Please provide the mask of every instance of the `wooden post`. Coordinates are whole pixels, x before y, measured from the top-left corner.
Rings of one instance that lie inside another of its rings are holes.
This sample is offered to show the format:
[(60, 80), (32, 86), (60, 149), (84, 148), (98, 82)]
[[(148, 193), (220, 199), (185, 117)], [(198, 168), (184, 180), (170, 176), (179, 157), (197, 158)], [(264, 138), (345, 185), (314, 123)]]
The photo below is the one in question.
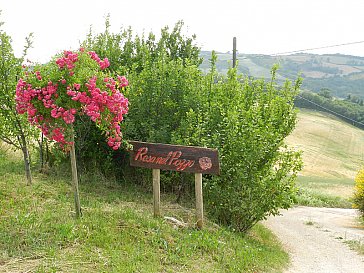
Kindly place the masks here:
[(159, 217), (160, 215), (160, 169), (153, 169), (153, 192), (154, 210), (154, 217)]
[(45, 134), (41, 133), (41, 137), (39, 145), (39, 149), (40, 165), (40, 171), (43, 172), (44, 170), (44, 158), (43, 147), (44, 139), (44, 135)]
[(237, 57), (236, 50), (236, 37), (233, 37), (233, 68), (237, 67), (236, 66), (236, 61)]
[(76, 218), (80, 218), (81, 214), (81, 210), (78, 185), (78, 180), (77, 169), (75, 152), (74, 137), (74, 133), (72, 133), (71, 140), (73, 144), (72, 143), (70, 153), (72, 172), (72, 184), (74, 193), (75, 209), (76, 214)]
[(200, 230), (203, 226), (203, 203), (202, 184), (202, 173), (195, 173), (195, 186), (196, 206), (196, 210), (197, 226)]

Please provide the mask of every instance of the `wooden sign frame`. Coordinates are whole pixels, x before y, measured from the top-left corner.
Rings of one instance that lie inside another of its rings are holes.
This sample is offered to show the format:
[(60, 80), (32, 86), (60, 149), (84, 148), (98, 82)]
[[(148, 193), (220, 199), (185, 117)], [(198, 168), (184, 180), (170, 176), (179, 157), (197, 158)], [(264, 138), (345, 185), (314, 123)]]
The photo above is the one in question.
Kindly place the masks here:
[(220, 170), (218, 155), (218, 151), (215, 149), (211, 149), (199, 147), (175, 145), (130, 141), (129, 143), (134, 147), (130, 152), (130, 164), (131, 166), (148, 168), (153, 169), (153, 192), (154, 214), (155, 218), (161, 216), (160, 209), (160, 169), (174, 171), (195, 173), (195, 186), (197, 227), (201, 229), (203, 226), (203, 205), (202, 182), (202, 174), (219, 174)]
[(220, 167), (219, 169), (218, 151), (215, 149), (211, 149), (198, 147), (152, 143), (129, 141), (133, 145), (133, 149), (131, 152), (130, 164), (132, 166), (156, 169), (170, 170), (174, 171), (195, 173), (212, 174), (219, 174)]

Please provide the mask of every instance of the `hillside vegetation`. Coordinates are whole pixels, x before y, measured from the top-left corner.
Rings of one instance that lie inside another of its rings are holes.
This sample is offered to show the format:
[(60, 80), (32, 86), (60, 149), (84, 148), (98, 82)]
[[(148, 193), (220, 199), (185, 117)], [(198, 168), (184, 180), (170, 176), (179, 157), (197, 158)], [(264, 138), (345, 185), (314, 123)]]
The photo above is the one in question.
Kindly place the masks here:
[[(238, 70), (246, 75), (268, 79), (270, 78), (270, 69), (275, 64), (279, 64), (280, 68), (277, 75), (277, 80), (290, 79), (295, 79), (299, 74), (303, 79), (303, 83), (302, 88), (316, 92), (326, 88), (331, 90), (332, 94), (335, 96), (344, 98), (349, 94), (364, 98), (364, 57), (353, 56), (337, 54), (327, 54), (323, 55), (300, 53), (299, 54), (279, 56), (275, 56), (251, 54), (238, 54)], [(217, 70), (224, 74), (231, 65), (232, 53), (217, 53), (218, 57)], [(200, 68), (207, 72), (209, 65), (208, 61), (212, 53), (208, 51), (204, 51), (200, 53), (204, 60)]]
[(364, 130), (359, 129), (337, 118), (330, 114), (311, 110), (301, 109), (299, 110), (297, 127), (287, 139), (288, 144), (303, 151), (303, 158), (304, 166), (298, 179), (299, 186), (309, 190), (327, 194), (333, 196), (338, 196), (347, 199), (351, 197), (354, 189), (354, 178), (364, 162)]

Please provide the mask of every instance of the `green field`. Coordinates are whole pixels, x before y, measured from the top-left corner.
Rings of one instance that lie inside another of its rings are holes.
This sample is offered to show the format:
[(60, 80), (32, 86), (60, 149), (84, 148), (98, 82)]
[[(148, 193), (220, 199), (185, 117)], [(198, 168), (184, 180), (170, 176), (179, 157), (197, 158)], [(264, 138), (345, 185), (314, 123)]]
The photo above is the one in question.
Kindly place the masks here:
[(268, 229), (259, 224), (246, 235), (221, 227), (207, 220), (204, 230), (195, 229), (194, 211), (168, 201), (176, 198), (162, 194), (162, 214), (174, 217), (186, 223), (188, 227), (180, 228), (162, 218), (153, 218), (152, 194), (139, 187), (108, 180), (100, 175), (95, 174), (82, 177), (80, 188), (83, 217), (77, 221), (74, 217), (73, 207), (73, 198), (69, 182), (71, 178), (66, 175), (43, 175), (34, 171), (34, 185), (26, 186), (21, 159), (13, 156), (13, 152), (0, 150), (0, 272), (130, 272), (280, 272), (289, 262), (288, 254), (284, 252), (280, 244)]
[(310, 110), (301, 109), (299, 113), (297, 126), (293, 133), (288, 137), (287, 142), (290, 146), (303, 151), (303, 155), (304, 167), (298, 179), (298, 185), (303, 189), (315, 195), (325, 196), (326, 198), (333, 197), (338, 198), (347, 202), (342, 202), (340, 206), (350, 206), (349, 200), (353, 193), (355, 183), (354, 178), (358, 171), (364, 164), (364, 131), (357, 128), (329, 114)]

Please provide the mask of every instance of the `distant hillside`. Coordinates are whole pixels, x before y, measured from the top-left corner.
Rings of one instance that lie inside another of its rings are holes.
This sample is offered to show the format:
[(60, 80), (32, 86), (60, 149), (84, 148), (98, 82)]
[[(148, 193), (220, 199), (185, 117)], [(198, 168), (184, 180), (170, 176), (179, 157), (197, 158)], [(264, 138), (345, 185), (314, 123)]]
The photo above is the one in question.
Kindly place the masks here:
[[(330, 90), (334, 96), (345, 98), (349, 94), (364, 98), (364, 57), (353, 56), (337, 54), (328, 54), (322, 55), (301, 53), (292, 55), (278, 56), (243, 54), (238, 54), (238, 70), (242, 73), (259, 78), (270, 78), (270, 70), (273, 65), (278, 63), (280, 66), (277, 76), (278, 80), (289, 79), (295, 79), (299, 74), (303, 79), (303, 84), (302, 88), (316, 92), (326, 88)], [(228, 53), (217, 53), (218, 59), (217, 68), (220, 73), (226, 73), (232, 63), (232, 54)], [(204, 60), (200, 67), (205, 73), (209, 68), (209, 60), (211, 56), (211, 52), (202, 50), (201, 55)]]

